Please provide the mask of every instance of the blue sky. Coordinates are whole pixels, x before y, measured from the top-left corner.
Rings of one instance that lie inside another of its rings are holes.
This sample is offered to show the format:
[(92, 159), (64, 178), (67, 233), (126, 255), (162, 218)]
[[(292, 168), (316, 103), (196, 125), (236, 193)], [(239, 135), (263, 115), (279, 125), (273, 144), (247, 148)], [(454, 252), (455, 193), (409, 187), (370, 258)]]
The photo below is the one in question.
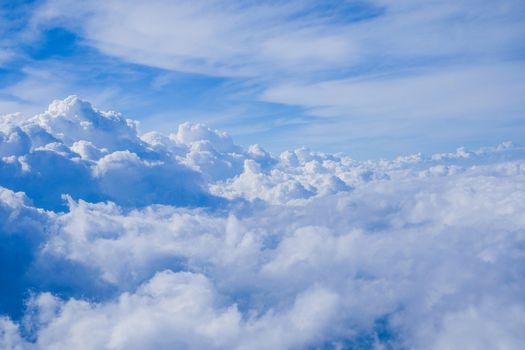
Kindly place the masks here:
[(263, 349), (525, 349), (525, 117), (525, 0), (371, 0), (327, 1), (117, 0), (0, 1), (0, 349)]
[(519, 144), (525, 132), (525, 2), (510, 0), (491, 2), (476, 0), (452, 1), (379, 0), (369, 1), (224, 1), (214, 0), (205, 2), (156, 0), (152, 1), (96, 0), (85, 2), (66, 0), (10, 1), (0, 6), (0, 114), (19, 112), (29, 115), (43, 111), (51, 100), (77, 94), (100, 108), (118, 110), (131, 118), (141, 120), (141, 131), (158, 130), (168, 133), (183, 121), (202, 122), (214, 128), (228, 131), (242, 146), (256, 143), (273, 152), (304, 146), (323, 151), (344, 152), (358, 159), (388, 157), (406, 153), (449, 151), (460, 146), (477, 147), (509, 140)]

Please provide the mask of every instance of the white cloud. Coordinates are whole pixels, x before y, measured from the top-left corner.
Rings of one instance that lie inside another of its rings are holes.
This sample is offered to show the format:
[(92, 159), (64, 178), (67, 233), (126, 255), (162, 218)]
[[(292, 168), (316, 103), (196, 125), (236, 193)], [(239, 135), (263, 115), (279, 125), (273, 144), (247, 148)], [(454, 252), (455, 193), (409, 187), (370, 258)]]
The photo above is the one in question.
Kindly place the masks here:
[[(0, 187), (0, 243), (2, 268), (0, 338), (2, 348), (40, 349), (149, 348), (285, 349), (319, 347), (354, 348), (493, 348), (500, 345), (518, 349), (525, 345), (521, 330), (525, 324), (523, 254), (525, 223), (525, 150), (509, 143), (473, 151), (460, 148), (455, 152), (426, 156), (418, 154), (387, 161), (357, 161), (341, 154), (328, 154), (299, 149), (274, 157), (255, 145), (246, 150), (234, 144), (227, 134), (199, 125), (184, 124), (173, 134), (149, 133), (139, 138), (134, 123), (114, 112), (103, 112), (74, 97), (52, 103), (48, 111), (33, 118), (3, 117), (0, 129), (1, 160)], [(67, 205), (62, 212), (44, 211), (38, 207), (57, 208), (44, 199), (59, 198), (64, 192)], [(198, 199), (177, 201), (184, 193)]]
[[(521, 24), (521, 2), (509, 0), (497, 5), (479, 1), (441, 1), (422, 4), (414, 1), (393, 2), (387, 1), (371, 1), (358, 4), (344, 3), (338, 5), (331, 11), (324, 11), (323, 6), (311, 1), (294, 1), (283, 4), (272, 2), (263, 2), (244, 4), (221, 1), (211, 1), (204, 4), (187, 1), (172, 1), (157, 0), (146, 4), (136, 1), (100, 1), (81, 3), (64, 0), (50, 0), (35, 15), (34, 22), (44, 25), (58, 21), (69, 26), (83, 35), (88, 43), (105, 53), (132, 62), (169, 69), (216, 75), (252, 75), (258, 76), (334, 70), (345, 68), (386, 55), (393, 59), (422, 57), (475, 56), (499, 57), (514, 51), (523, 31)], [(364, 20), (351, 16), (363, 12)]]
[[(8, 21), (5, 32), (7, 52), (16, 51), (20, 59), (12, 69), (19, 72), (8, 79), (1, 90), (4, 95), (0, 104), (5, 112), (20, 111), (33, 115), (51, 99), (73, 93), (85, 96), (103, 106), (117, 106), (130, 112), (147, 105), (149, 115), (143, 120), (149, 130), (179, 122), (182, 114), (201, 121), (207, 118), (214, 127), (226, 128), (248, 139), (256, 131), (261, 137), (258, 141), (275, 150), (300, 146), (303, 139), (312, 139), (311, 146), (334, 152), (347, 145), (345, 150), (361, 157), (389, 156), (420, 150), (433, 151), (460, 140), (471, 147), (478, 147), (487, 138), (498, 142), (519, 137), (523, 131), (521, 120), (523, 82), (523, 3), (518, 0), (507, 0), (494, 4), (479, 0), (449, 1), (368, 1), (332, 2), (327, 5), (308, 0), (295, 0), (284, 4), (271, 1), (245, 3), (215, 0), (202, 3), (187, 1), (90, 1), (50, 0), (22, 8), (23, 20)], [(55, 44), (38, 41), (57, 28), (73, 32), (72, 55), (54, 57)], [(172, 76), (173, 81), (198, 82), (200, 102), (178, 95), (180, 87), (164, 86), (161, 93), (150, 92), (152, 86), (156, 91), (160, 75)], [(31, 59), (32, 49), (25, 52), (25, 46), (52, 50), (49, 57)], [(386, 151), (366, 152), (367, 148), (388, 138), (393, 140)], [(215, 78), (206, 79), (181, 72), (227, 77), (225, 86), (217, 87)], [(455, 123), (452, 133), (448, 125)]]
[(493, 119), (497, 114), (506, 119), (522, 117), (523, 101), (518, 97), (525, 93), (524, 75), (525, 70), (521, 62), (502, 65), (483, 65), (460, 67), (418, 72), (410, 76), (375, 76), (329, 81), (318, 83), (288, 83), (269, 88), (262, 96), (262, 100), (304, 106), (310, 114), (329, 117), (339, 117), (354, 121), (354, 126), (361, 127), (358, 132), (364, 132), (362, 121), (373, 120), (409, 120), (414, 123), (423, 123), (431, 119), (473, 121), (478, 120)]
[[(187, 1), (172, 2), (161, 0), (145, 4), (137, 1), (124, 3), (120, 1), (81, 3), (60, 0), (47, 2), (35, 15), (34, 22), (47, 25), (52, 21), (58, 21), (80, 31), (88, 43), (105, 53), (128, 61), (167, 69), (216, 75), (236, 76), (257, 75), (263, 72), (294, 70), (298, 63), (309, 69), (323, 69), (325, 64), (342, 65), (353, 55), (351, 45), (337, 31), (326, 24), (328, 18), (300, 20), (285, 22), (313, 6), (307, 2), (295, 1), (287, 4), (265, 3), (237, 4), (220, 1), (211, 1), (203, 4)], [(320, 45), (324, 50), (313, 50), (307, 45), (299, 44), (312, 40)], [(115, 25), (114, 18), (119, 18), (119, 26)]]

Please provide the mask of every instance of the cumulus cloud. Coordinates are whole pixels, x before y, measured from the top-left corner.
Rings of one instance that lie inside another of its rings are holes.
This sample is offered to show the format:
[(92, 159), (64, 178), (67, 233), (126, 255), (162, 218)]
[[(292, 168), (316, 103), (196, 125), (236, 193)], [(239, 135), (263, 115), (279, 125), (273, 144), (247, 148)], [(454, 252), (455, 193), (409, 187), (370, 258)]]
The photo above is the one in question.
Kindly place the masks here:
[(141, 140), (137, 133), (136, 122), (126, 119), (116, 112), (107, 112), (96, 110), (87, 102), (72, 96), (62, 101), (58, 100), (51, 103), (47, 111), (32, 118), (10, 117), (3, 118), (0, 129), (2, 160), (0, 165), (4, 170), (1, 174), (3, 184), (10, 188), (27, 193), (36, 205), (49, 209), (64, 208), (62, 194), (68, 194), (76, 198), (82, 198), (94, 201), (111, 200), (124, 205), (145, 205), (155, 203), (189, 205), (211, 204), (214, 200), (208, 193), (200, 175), (175, 159), (175, 155), (167, 150), (155, 151), (154, 147)]
[(49, 110), (30, 119), (18, 115), (2, 117), (0, 132), (0, 256), (1, 260), (0, 347), (8, 349), (111, 349), (178, 348), (198, 349), (399, 348), (464, 349), (522, 348), (525, 344), (524, 262), (525, 218), (525, 149), (508, 143), (486, 148), (431, 155), (416, 154), (383, 161), (357, 161), (346, 155), (321, 153), (302, 148), (273, 156), (256, 144), (244, 150), (225, 133), (187, 122), (170, 134), (138, 132), (137, 124), (114, 112), (99, 111), (86, 102), (72, 97), (52, 103)]

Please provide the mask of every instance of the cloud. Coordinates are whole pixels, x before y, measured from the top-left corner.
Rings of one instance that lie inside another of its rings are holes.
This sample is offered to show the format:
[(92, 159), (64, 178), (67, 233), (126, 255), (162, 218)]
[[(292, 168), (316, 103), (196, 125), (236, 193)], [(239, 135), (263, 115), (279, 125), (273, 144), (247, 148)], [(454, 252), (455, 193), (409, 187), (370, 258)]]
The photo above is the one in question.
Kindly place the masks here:
[[(74, 197), (98, 201), (108, 199), (124, 205), (145, 205), (153, 203), (172, 203), (193, 205), (213, 202), (198, 174), (179, 162), (167, 152), (154, 152), (138, 136), (135, 122), (124, 118), (120, 114), (113, 112), (104, 112), (93, 109), (89, 103), (72, 96), (62, 101), (54, 101), (46, 112), (27, 119), (20, 117), (7, 117), (2, 120), (2, 163), (2, 181), (11, 188), (26, 192), (37, 205), (50, 209), (63, 207), (62, 194), (68, 194)], [(125, 181), (126, 187), (120, 186)]]
[[(67, 1), (52, 1), (44, 3), (33, 21), (45, 25), (57, 20), (85, 35), (87, 42), (107, 54), (133, 62), (166, 69), (215, 75), (240, 76), (259, 74), (263, 71), (293, 69), (298, 63), (311, 69), (322, 68), (326, 64), (342, 65), (352, 54), (351, 45), (325, 23), (329, 18), (310, 19), (300, 14), (315, 6), (308, 2), (295, 1), (288, 4), (267, 3), (239, 4), (214, 1), (202, 5), (187, 1), (169, 2), (161, 0), (146, 5), (136, 1), (124, 7), (121, 1), (101, 2), (81, 5)], [(313, 39), (324, 50), (313, 50), (299, 42)], [(307, 23), (292, 20), (294, 16), (301, 16)], [(115, 26), (114, 17), (121, 18), (121, 25)], [(297, 50), (290, 49), (289, 45), (294, 45)]]
[[(306, 340), (314, 338), (316, 334), (325, 327), (329, 317), (335, 312), (336, 299), (332, 294), (319, 288), (308, 291), (299, 296), (291, 308), (281, 314), (269, 314), (259, 320), (242, 321), (240, 313), (235, 305), (221, 307), (216, 298), (216, 293), (210, 281), (202, 275), (183, 272), (175, 273), (168, 271), (158, 273), (133, 294), (122, 294), (115, 302), (101, 306), (91, 305), (83, 301), (73, 300), (61, 304), (46, 294), (41, 295), (33, 303), (37, 305), (38, 312), (51, 309), (51, 318), (45, 320), (47, 324), (41, 332), (35, 345), (40, 348), (76, 348), (87, 349), (104, 347), (138, 349), (154, 347), (161, 348), (179, 347), (190, 349), (215, 348), (263, 348), (276, 347), (281, 348), (304, 344)], [(5, 332), (17, 341), (16, 335), (12, 335), (14, 326), (7, 322)], [(244, 338), (242, 333), (254, 334)], [(315, 309), (310, 308), (312, 303), (316, 304)], [(97, 335), (86, 338), (87, 334)], [(275, 327), (276, 323), (283, 328)]]
[[(312, 140), (310, 146), (333, 152), (344, 150), (364, 159), (371, 157), (393, 157), (399, 154), (444, 149), (451, 143), (479, 147), (488, 139), (495, 143), (518, 138), (523, 133), (521, 93), (523, 89), (523, 3), (515, 0), (506, 0), (496, 5), (477, 0), (428, 2), (408, 1), (350, 1), (322, 3), (308, 0), (295, 0), (284, 4), (271, 1), (245, 3), (215, 0), (200, 4), (189, 1), (103, 1), (78, 2), (67, 0), (50, 0), (36, 4), (28, 27), (42, 33), (57, 27), (75, 37), (76, 55), (62, 58), (59, 64), (50, 59), (34, 62), (21, 71), (26, 78), (3, 89), (11, 100), (31, 105), (31, 112), (52, 98), (72, 92), (85, 96), (104, 106), (115, 106), (131, 114), (142, 107), (146, 129), (153, 130), (191, 118), (237, 133), (237, 138), (249, 143), (255, 132), (259, 142), (272, 151), (300, 147), (305, 139)], [(371, 148), (390, 139), (387, 145)], [(5, 107), (18, 110), (11, 102)]]
[[(29, 198), (22, 193), (11, 191), (0, 186), (0, 272), (0, 297), (0, 314), (19, 315), (23, 306), (22, 296), (26, 293), (27, 277), (26, 272), (29, 270), (36, 251), (46, 237), (45, 227), (53, 215), (31, 207)], [(7, 340), (1, 339), (0, 344)], [(4, 338), (2, 332), (0, 337)]]
[[(269, 2), (242, 4), (214, 0), (203, 5), (187, 1), (168, 2), (160, 0), (145, 4), (121, 1), (78, 3), (65, 0), (48, 1), (40, 8), (33, 21), (45, 26), (54, 21), (64, 24), (81, 34), (89, 44), (107, 54), (132, 62), (173, 70), (231, 76), (254, 76), (332, 71), (348, 67), (386, 55), (396, 60), (405, 59), (450, 57), (500, 56), (516, 50), (522, 29), (520, 25), (522, 5), (517, 1), (508, 1), (496, 6), (479, 1), (437, 2), (423, 5), (413, 1), (392, 2), (378, 1), (365, 1), (358, 4), (346, 3), (323, 6), (311, 1), (294, 1), (284, 4)], [(463, 25), (455, 26), (460, 20)]]
[(345, 79), (336, 79), (319, 82), (291, 81), (280, 83), (268, 88), (260, 97), (264, 101), (302, 107), (307, 114), (326, 120), (303, 127), (300, 138), (312, 139), (311, 147), (315, 146), (338, 150), (341, 144), (348, 144), (355, 157), (371, 157), (379, 150), (382, 157), (393, 157), (401, 153), (415, 149), (426, 151), (444, 148), (454, 140), (475, 140), (478, 145), (486, 139), (518, 139), (523, 130), (522, 119), (523, 101), (518, 97), (525, 88), (523, 83), (524, 67), (517, 61), (503, 64), (489, 64), (443, 67), (436, 69), (420, 69), (408, 74), (367, 75)]
[(500, 114), (510, 119), (520, 117), (523, 106), (515, 91), (525, 91), (522, 77), (525, 73), (523, 65), (518, 63), (504, 65), (459, 67), (417, 73), (411, 76), (392, 77), (374, 76), (351, 79), (327, 81), (321, 83), (307, 84), (302, 83), (277, 86), (266, 91), (262, 98), (267, 101), (304, 106), (312, 115), (343, 118), (356, 121), (381, 119), (388, 115), (390, 120), (409, 120), (416, 123), (436, 119), (443, 119), (479, 120), (490, 119), (495, 115)]
[(525, 149), (508, 143), (485, 148), (430, 155), (417, 154), (380, 161), (357, 161), (345, 155), (316, 152), (303, 148), (272, 156), (256, 144), (246, 149), (234, 144), (228, 134), (188, 122), (169, 135), (156, 132), (140, 135), (134, 122), (115, 112), (101, 111), (74, 96), (51, 104), (47, 111), (30, 118), (14, 115), (2, 117), (1, 130), (0, 205), (0, 257), (2, 261), (0, 344), (4, 349), (93, 348), (137, 349), (150, 348), (283, 349), (321, 347), (348, 348), (492, 348), (502, 345), (508, 348), (522, 348), (525, 342), (521, 331), (525, 324), (523, 252), (525, 225)]

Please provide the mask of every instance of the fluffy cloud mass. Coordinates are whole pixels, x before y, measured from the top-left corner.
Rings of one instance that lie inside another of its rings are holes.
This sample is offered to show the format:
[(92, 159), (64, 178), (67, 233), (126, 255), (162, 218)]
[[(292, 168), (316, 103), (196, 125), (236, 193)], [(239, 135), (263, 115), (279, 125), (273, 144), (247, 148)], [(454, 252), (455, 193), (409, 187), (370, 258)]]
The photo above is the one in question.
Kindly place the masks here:
[(315, 348), (354, 349), (524, 349), (525, 345), (525, 149), (507, 143), (474, 151), (465, 150), (428, 156), (418, 154), (387, 161), (357, 161), (343, 154), (325, 154), (299, 148), (274, 157), (255, 144), (246, 149), (234, 144), (229, 135), (198, 124), (183, 123), (173, 134), (138, 133), (136, 123), (115, 112), (102, 112), (74, 96), (51, 104), (46, 112), (29, 118), (18, 115), (3, 116), (0, 124), (0, 349), (292, 349)]

